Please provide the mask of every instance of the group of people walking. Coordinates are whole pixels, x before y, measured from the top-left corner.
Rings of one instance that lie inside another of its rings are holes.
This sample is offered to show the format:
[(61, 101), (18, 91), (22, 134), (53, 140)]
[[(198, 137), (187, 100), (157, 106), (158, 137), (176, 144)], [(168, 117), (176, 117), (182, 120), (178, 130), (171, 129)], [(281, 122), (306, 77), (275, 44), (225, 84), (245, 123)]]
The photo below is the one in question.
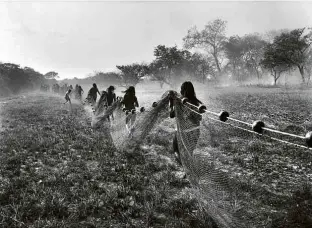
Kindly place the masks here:
[(65, 94), (65, 100), (66, 100), (64, 104), (66, 104), (68, 102), (70, 105), (71, 107), (71, 94), (74, 93), (75, 95), (75, 99), (80, 100), (81, 102), (82, 98), (82, 95), (84, 92), (81, 86), (77, 84), (76, 85), (74, 90), (72, 85), (68, 86), (65, 84), (63, 87), (65, 86), (67, 89), (66, 93)]
[[(111, 85), (104, 91), (100, 92), (95, 82), (89, 90), (86, 98), (84, 104), (87, 102), (96, 110), (100, 113), (117, 101), (115, 91), (115, 87)], [(135, 91), (135, 87), (131, 86), (124, 91), (125, 94), (121, 100), (122, 110), (131, 114), (126, 116), (126, 128), (128, 131), (130, 136), (132, 135), (134, 128), (134, 123), (136, 119), (136, 114), (132, 111), (139, 107), (139, 103)], [(186, 81), (181, 85), (180, 96), (187, 99), (190, 104), (197, 106), (201, 105), (203, 103), (197, 99), (194, 87), (190, 81)], [(199, 125), (200, 127), (201, 116), (200, 114), (196, 115), (196, 112), (193, 112), (187, 117), (192, 124), (192, 129), (187, 130), (188, 134), (192, 134), (192, 139), (195, 140), (195, 145), (196, 145), (200, 134)], [(178, 162), (181, 163), (180, 155), (177, 138), (178, 136), (176, 131), (173, 142), (173, 150)], [(171, 117), (175, 117), (175, 112), (174, 99), (170, 101), (170, 114)], [(65, 95), (65, 103), (69, 102), (71, 105), (71, 101), (70, 97), (72, 90), (69, 88)], [(83, 91), (81, 86), (76, 86), (75, 91), (78, 91), (80, 101), (81, 97)], [(101, 96), (100, 97), (97, 103), (97, 95)], [(192, 152), (195, 148), (191, 148)], [(111, 118), (115, 118), (112, 115)], [(110, 117), (107, 118), (110, 120)]]

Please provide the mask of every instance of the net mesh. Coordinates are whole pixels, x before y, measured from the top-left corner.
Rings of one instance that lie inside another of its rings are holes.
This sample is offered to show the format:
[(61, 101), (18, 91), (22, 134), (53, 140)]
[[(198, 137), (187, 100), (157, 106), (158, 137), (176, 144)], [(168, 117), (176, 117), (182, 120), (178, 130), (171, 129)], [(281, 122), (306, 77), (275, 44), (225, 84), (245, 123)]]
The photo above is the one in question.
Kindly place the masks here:
[(298, 188), (301, 183), (306, 183), (312, 181), (298, 169), (299, 167), (308, 168), (309, 162), (303, 164), (303, 160), (299, 159), (304, 153), (307, 157), (307, 149), (295, 148), (272, 140), (268, 137), (263, 137), (247, 130), (240, 126), (234, 128), (233, 125), (222, 122), (206, 115), (199, 114), (178, 100), (175, 103), (175, 109), (177, 128), (177, 138), (181, 161), (189, 179), (197, 192), (199, 201), (201, 205), (220, 227), (272, 227), (275, 219), (285, 216), (288, 207), (287, 202), (291, 202), (293, 190)]
[[(111, 137), (116, 148), (121, 151), (127, 148), (127, 150), (132, 149), (136, 149), (154, 127), (156, 123), (161, 122), (164, 118), (168, 117), (168, 112), (169, 92), (165, 92), (159, 101), (157, 101), (155, 107), (142, 107), (134, 112), (125, 112), (122, 108), (121, 100), (119, 99), (111, 106), (107, 108), (102, 111), (98, 109), (96, 110), (92, 120), (92, 126), (95, 127), (105, 126), (109, 128)], [(144, 111), (141, 109), (144, 108)], [(98, 105), (99, 107), (102, 105)]]
[[(274, 218), (285, 216), (287, 208), (285, 205), (291, 198), (293, 191), (300, 183), (312, 181), (312, 175), (303, 175), (304, 166), (309, 166), (308, 162), (303, 162), (307, 157), (306, 150), (285, 145), (254, 134), (250, 131), (244, 131), (241, 125), (233, 129), (232, 125), (198, 113), (188, 106), (182, 103), (180, 99), (175, 99), (174, 106), (175, 118), (177, 127), (176, 138), (180, 159), (188, 179), (192, 185), (201, 207), (208, 215), (212, 217), (218, 226), (227, 228), (238, 227), (272, 227)], [(156, 124), (169, 116), (169, 102), (171, 93), (168, 91), (161, 97), (156, 106), (147, 108), (144, 112), (136, 111), (136, 113), (125, 113), (119, 100), (109, 107), (95, 110), (92, 120), (92, 127), (104, 126), (109, 129), (112, 141), (118, 150), (136, 149), (143, 141)], [(132, 131), (125, 125), (131, 118), (134, 122)], [(274, 166), (278, 166), (278, 172), (274, 171)], [(300, 171), (297, 167), (302, 167)]]
[[(186, 171), (188, 178), (193, 186), (195, 186), (201, 199), (200, 201), (202, 206), (215, 221), (222, 227), (246, 227), (234, 214), (238, 207), (237, 203), (233, 205), (233, 201), (237, 200), (236, 192), (237, 192), (233, 185), (231, 185), (230, 180), (222, 171), (215, 168), (215, 160), (213, 150), (208, 149), (212, 139), (208, 131), (204, 131), (200, 124), (202, 116), (189, 108), (185, 108), (181, 102), (175, 102), (175, 110), (177, 126), (177, 140), (181, 162)], [(203, 149), (202, 152), (199, 148)]]

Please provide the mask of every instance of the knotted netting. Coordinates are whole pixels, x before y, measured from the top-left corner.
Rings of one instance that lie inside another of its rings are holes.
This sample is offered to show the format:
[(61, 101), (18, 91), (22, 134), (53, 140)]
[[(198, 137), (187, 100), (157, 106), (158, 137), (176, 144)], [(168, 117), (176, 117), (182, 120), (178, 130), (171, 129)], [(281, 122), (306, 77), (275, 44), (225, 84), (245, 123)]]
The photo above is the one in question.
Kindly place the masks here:
[(213, 154), (209, 154), (206, 158), (198, 151), (199, 147), (198, 145), (205, 146), (209, 146), (211, 139), (211, 135), (203, 132), (200, 122), (203, 119), (201, 115), (190, 108), (186, 108), (177, 98), (174, 105), (177, 127), (177, 138), (180, 160), (193, 187), (196, 188), (201, 205), (216, 222), (216, 223), (222, 227), (244, 227), (240, 221), (235, 217), (233, 212), (236, 210), (232, 202), (235, 196), (235, 191), (232, 187), (228, 178), (221, 172), (215, 168), (214, 163)]
[[(311, 182), (311, 176), (305, 175), (303, 171), (309, 167), (310, 162), (303, 162), (308, 151), (301, 148), (297, 148), (271, 140), (270, 137), (264, 137), (240, 126), (234, 128), (232, 124), (225, 123), (206, 114), (201, 114), (183, 103), (180, 99), (175, 99), (175, 112), (177, 127), (177, 139), (180, 157), (188, 178), (196, 191), (201, 207), (212, 217), (219, 227), (272, 227), (275, 220), (284, 216), (289, 208), (294, 190), (302, 183)], [(295, 227), (300, 221), (293, 222)]]
[[(294, 190), (300, 183), (312, 181), (312, 176), (303, 172), (311, 163), (307, 162), (306, 150), (276, 142), (255, 133), (240, 126), (234, 128), (231, 124), (212, 118), (206, 114), (200, 114), (177, 98), (174, 103), (175, 118), (177, 126), (176, 138), (181, 162), (188, 178), (191, 183), (202, 210), (206, 211), (220, 227), (232, 228), (236, 227), (249, 228), (272, 227), (275, 219), (285, 216), (288, 206), (284, 206), (290, 201)], [(106, 126), (109, 130), (112, 141), (118, 150), (125, 150), (134, 149), (143, 142), (145, 138), (155, 125), (169, 116), (169, 102), (172, 92), (166, 92), (155, 106), (146, 107), (144, 113), (138, 110), (134, 113), (123, 111), (120, 98), (112, 106), (96, 109), (92, 121), (92, 126)], [(126, 124), (131, 118), (135, 119), (132, 132), (127, 128)]]
[(93, 117), (97, 106), (100, 104), (101, 107), (103, 104), (103, 102), (99, 101), (100, 102), (96, 102), (96, 101), (92, 95), (91, 97), (89, 93), (85, 99), (84, 99), (82, 103), (85, 110), (91, 119)]
[(95, 127), (100, 126), (104, 126), (108, 127), (114, 144), (117, 149), (122, 151), (122, 150), (131, 148), (133, 149), (137, 146), (142, 143), (145, 138), (155, 125), (157, 123), (161, 121), (168, 116), (169, 92), (165, 92), (159, 100), (149, 107), (141, 107), (136, 110), (131, 110), (125, 111), (122, 107), (121, 99), (117, 99), (117, 101), (113, 103), (113, 105), (107, 108), (102, 111), (98, 109), (96, 110), (92, 120), (92, 126)]

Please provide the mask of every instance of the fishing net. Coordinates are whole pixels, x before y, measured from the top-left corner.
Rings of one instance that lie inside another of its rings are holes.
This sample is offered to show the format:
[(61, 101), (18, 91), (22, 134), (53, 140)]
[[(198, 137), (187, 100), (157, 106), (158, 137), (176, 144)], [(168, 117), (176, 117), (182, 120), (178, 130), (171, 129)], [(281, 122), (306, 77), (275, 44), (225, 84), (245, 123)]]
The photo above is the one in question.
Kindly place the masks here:
[(100, 98), (100, 102), (96, 103), (98, 102), (96, 102), (96, 98), (92, 96), (89, 93), (83, 102), (83, 104), (86, 108), (87, 107), (91, 108), (94, 113), (96, 109), (99, 104), (100, 103), (100, 104), (104, 104), (104, 102), (102, 102)]
[(182, 103), (177, 100), (175, 103), (175, 110), (177, 126), (177, 139), (180, 159), (186, 171), (188, 178), (193, 186), (196, 187), (202, 206), (215, 221), (222, 227), (244, 227), (241, 222), (233, 215), (237, 209), (232, 202), (237, 199), (235, 186), (231, 185), (230, 180), (223, 172), (215, 168), (215, 160), (212, 152), (205, 147), (205, 153), (201, 153), (198, 151), (199, 145), (209, 147), (211, 144), (212, 136), (200, 126), (200, 121), (202, 120), (202, 116), (190, 108), (186, 108)]
[[(283, 218), (287, 212), (289, 205), (285, 206), (291, 199), (294, 189), (304, 182), (312, 182), (312, 175), (303, 175), (304, 171), (308, 166), (306, 150), (289, 146), (271, 140), (244, 128), (238, 124), (235, 128), (231, 124), (212, 118), (206, 114), (200, 114), (190, 107), (182, 103), (175, 92), (168, 91), (151, 107), (146, 107), (144, 111), (128, 112), (123, 111), (120, 98), (111, 107), (103, 107), (99, 105), (92, 119), (92, 127), (104, 126), (109, 129), (111, 140), (117, 149), (121, 151), (135, 149), (142, 143), (147, 135), (156, 125), (169, 116), (169, 101), (174, 94), (174, 113), (177, 126), (176, 139), (180, 160), (199, 202), (201, 209), (213, 218), (218, 227), (233, 228), (273, 227), (275, 218)], [(132, 131), (125, 125), (133, 120)], [(287, 227), (282, 225), (276, 227)], [(293, 227), (297, 227), (295, 222)]]
[[(201, 207), (212, 217), (219, 227), (272, 227), (275, 220), (284, 216), (291, 201), (292, 193), (300, 184), (311, 181), (298, 168), (303, 165), (303, 160), (297, 158), (307, 155), (307, 150), (291, 147), (264, 137), (240, 126), (234, 127), (217, 119), (212, 118), (206, 114), (199, 114), (176, 98), (175, 105), (175, 111), (177, 127), (177, 140), (181, 162), (192, 185), (196, 191)], [(308, 167), (309, 163), (304, 165)]]
[(169, 91), (162, 95), (161, 99), (155, 102), (152, 107), (142, 107), (136, 110), (132, 110), (128, 111), (123, 110), (120, 98), (109, 107), (104, 109), (104, 111), (97, 109), (94, 116), (92, 120), (92, 126), (95, 127), (105, 126), (109, 128), (111, 137), (116, 148), (121, 151), (127, 148), (127, 150), (134, 149), (141, 144), (150, 131), (152, 130), (156, 123), (160, 123), (163, 119), (168, 117)]

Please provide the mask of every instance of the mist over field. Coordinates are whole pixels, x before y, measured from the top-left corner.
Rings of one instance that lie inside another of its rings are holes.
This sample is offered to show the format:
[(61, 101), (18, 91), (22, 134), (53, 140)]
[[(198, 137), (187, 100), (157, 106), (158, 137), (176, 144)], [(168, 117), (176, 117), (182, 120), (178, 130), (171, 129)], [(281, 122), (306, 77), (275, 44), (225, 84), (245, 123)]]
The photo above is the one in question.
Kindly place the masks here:
[(132, 227), (235, 228), (312, 228), (312, 89), (311, 83), (312, 65), (312, 3), (308, 2), (100, 2), (75, 1), (55, 2), (21, 2), (0, 3), (0, 227), (11, 228), (15, 227), (114, 228)]

